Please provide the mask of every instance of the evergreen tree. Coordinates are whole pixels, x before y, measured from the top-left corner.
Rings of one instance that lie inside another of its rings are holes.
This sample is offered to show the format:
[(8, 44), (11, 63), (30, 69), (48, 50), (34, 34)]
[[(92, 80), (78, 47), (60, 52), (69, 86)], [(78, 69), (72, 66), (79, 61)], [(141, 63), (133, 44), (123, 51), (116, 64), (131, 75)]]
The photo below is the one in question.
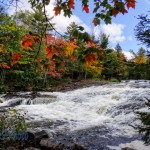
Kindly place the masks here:
[(118, 44), (120, 43), (118, 43), (115, 48), (117, 52), (117, 56), (120, 57), (120, 53), (122, 52), (122, 49), (120, 45)]
[(140, 20), (140, 21), (135, 28), (135, 35), (138, 41), (140, 41), (140, 42), (148, 47), (150, 47), (150, 18), (149, 20), (148, 15), (140, 15), (138, 19)]
[(106, 49), (108, 46), (108, 41), (109, 37), (105, 34), (103, 33), (101, 37), (100, 44), (101, 48)]

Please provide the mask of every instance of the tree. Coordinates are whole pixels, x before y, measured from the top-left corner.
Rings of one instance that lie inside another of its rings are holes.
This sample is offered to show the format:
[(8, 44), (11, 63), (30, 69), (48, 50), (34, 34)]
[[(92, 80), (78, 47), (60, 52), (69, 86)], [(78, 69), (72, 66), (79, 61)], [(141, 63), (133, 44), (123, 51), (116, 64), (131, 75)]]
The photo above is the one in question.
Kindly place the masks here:
[[(132, 126), (140, 132), (138, 133), (144, 133), (143, 137), (142, 138), (145, 144), (149, 145), (150, 143), (150, 112), (139, 112), (141, 111), (137, 112), (136, 113), (138, 117), (138, 119), (140, 119), (142, 123), (143, 124)], [(145, 106), (147, 106), (149, 110), (150, 108), (150, 99), (147, 99), (147, 103), (146, 101)]]
[(54, 27), (54, 24), (50, 23), (50, 22), (53, 18), (54, 17), (50, 17), (50, 18), (44, 15), (43, 9), (41, 7), (39, 8), (35, 8), (34, 7), (33, 12), (27, 10), (18, 12), (15, 16), (14, 14), (14, 20), (16, 20), (16, 22), (20, 25), (24, 25), (28, 30), (28, 31), (32, 32), (32, 33), (40, 36), (41, 37), (45, 37), (47, 32), (49, 32), (53, 29), (52, 26), (53, 25)]
[(124, 61), (118, 57), (117, 52), (113, 51), (115, 50), (109, 49), (107, 49), (105, 50), (106, 54), (106, 58), (104, 64), (104, 70), (102, 71), (102, 75), (105, 76), (106, 79), (114, 78), (118, 78), (116, 79), (120, 80), (120, 78), (124, 78), (124, 74), (126, 70), (126, 66)]
[(140, 20), (140, 21), (135, 28), (135, 35), (138, 41), (140, 41), (140, 42), (148, 47), (150, 47), (150, 18), (148, 18), (148, 15), (140, 15), (138, 19)]
[(108, 45), (108, 41), (109, 37), (105, 34), (103, 33), (100, 38), (100, 44), (101, 48), (106, 49)]
[[(135, 8), (135, 6), (136, 0), (111, 0), (113, 1), (105, 0), (93, 0), (93, 6), (94, 4), (93, 12), (95, 15), (94, 19), (93, 20), (93, 24), (96, 25), (100, 24), (100, 21), (103, 20), (104, 20), (106, 24), (111, 23), (111, 21), (112, 17), (116, 17), (117, 15), (121, 13), (124, 14), (128, 12), (129, 8)], [(55, 0), (54, 9), (55, 15), (59, 15), (63, 10), (64, 16), (71, 16), (74, 8), (75, 8), (75, 3), (79, 2), (78, 1), (72, 0), (57, 0), (56, 2)], [(50, 0), (29, 0), (30, 4), (31, 2), (32, 7), (44, 7), (50, 3)], [(89, 0), (81, 0), (82, 10), (88, 13), (90, 12), (89, 7)], [(11, 2), (14, 1), (18, 1), (16, 0), (10, 0)], [(1, 0), (3, 1), (5, 0)]]
[(120, 57), (120, 53), (122, 52), (122, 49), (120, 45), (118, 44), (120, 43), (118, 43), (115, 48), (117, 52), (117, 56)]

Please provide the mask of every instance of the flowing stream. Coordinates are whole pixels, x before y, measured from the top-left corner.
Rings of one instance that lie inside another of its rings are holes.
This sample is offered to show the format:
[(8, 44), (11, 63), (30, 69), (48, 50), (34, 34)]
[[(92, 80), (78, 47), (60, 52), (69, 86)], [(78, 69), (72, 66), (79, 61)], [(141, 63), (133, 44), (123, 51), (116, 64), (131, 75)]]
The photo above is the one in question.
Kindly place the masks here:
[(49, 135), (52, 141), (61, 142), (68, 145), (68, 148), (71, 143), (76, 143), (85, 147), (89, 150), (120, 150), (124, 146), (129, 146), (137, 149), (138, 150), (149, 150), (150, 146), (143, 146), (143, 143), (140, 141), (141, 137), (136, 130), (132, 127), (130, 125), (140, 124), (140, 122), (137, 118), (135, 111), (149, 111), (145, 104), (146, 100), (150, 98), (150, 81), (124, 81), (120, 83), (112, 83), (100, 86), (94, 86), (88, 87), (66, 92), (38, 92), (33, 94), (32, 92), (22, 92), (16, 93), (12, 95), (5, 94), (1, 94), (0, 97), (4, 102), (0, 104), (0, 108), (14, 107), (19, 110), (20, 113), (25, 113), (25, 117), (29, 125), (29, 130), (45, 130)]

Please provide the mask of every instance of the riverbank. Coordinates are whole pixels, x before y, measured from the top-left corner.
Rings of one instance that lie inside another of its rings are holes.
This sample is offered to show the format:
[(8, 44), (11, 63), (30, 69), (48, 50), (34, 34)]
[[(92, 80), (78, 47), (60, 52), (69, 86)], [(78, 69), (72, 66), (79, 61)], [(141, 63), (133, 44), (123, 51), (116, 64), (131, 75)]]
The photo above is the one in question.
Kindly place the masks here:
[(75, 89), (87, 87), (94, 86), (98, 86), (110, 83), (107, 81), (103, 81), (91, 79), (89, 79), (87, 80), (72, 81), (70, 83), (64, 82), (61, 83), (57, 85), (53, 86), (49, 89), (48, 90), (48, 91), (52, 91), (52, 92), (56, 91), (57, 92), (61, 92), (70, 91)]

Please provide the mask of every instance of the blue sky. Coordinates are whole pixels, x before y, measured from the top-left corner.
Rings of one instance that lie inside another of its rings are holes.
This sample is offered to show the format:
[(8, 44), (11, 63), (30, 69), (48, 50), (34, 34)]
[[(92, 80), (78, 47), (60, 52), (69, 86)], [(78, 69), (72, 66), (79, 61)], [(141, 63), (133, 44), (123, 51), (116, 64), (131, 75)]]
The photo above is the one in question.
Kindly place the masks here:
[[(109, 37), (109, 47), (114, 48), (118, 42), (122, 48), (122, 49), (128, 56), (130, 55), (127, 51), (131, 50), (131, 49), (137, 52), (140, 47), (142, 47), (147, 48), (143, 45), (137, 45), (141, 42), (135, 40), (134, 29), (136, 25), (137, 25), (139, 21), (137, 18), (139, 14), (147, 14), (150, 9), (150, 0), (137, 0), (136, 7), (135, 9), (129, 9), (128, 13), (124, 15), (121, 14), (116, 17), (117, 18), (113, 17), (111, 25), (105, 25), (102, 21), (101, 25), (95, 28), (92, 23), (93, 17), (94, 19), (94, 14), (92, 14), (93, 6), (93, 0), (90, 0), (89, 4), (90, 8), (90, 13), (88, 14), (82, 11), (82, 8), (80, 0), (76, 1), (75, 9), (71, 18), (64, 17), (63, 14), (61, 14), (57, 16), (56, 15), (52, 21), (54, 24), (55, 22), (55, 28), (56, 28), (58, 32), (63, 33), (66, 31), (66, 27), (72, 22), (74, 21), (75, 22), (79, 25), (83, 26), (88, 33), (93, 33), (97, 36), (102, 32), (106, 33)], [(31, 10), (28, 0), (20, 0), (19, 6), (17, 10), (23, 9), (27, 9)], [(50, 16), (54, 16), (54, 11), (53, 11), (55, 0), (51, 0), (51, 2), (49, 6), (47, 6), (47, 14)], [(13, 14), (16, 9), (17, 8), (12, 8), (8, 10), (10, 14)]]
[[(138, 24), (139, 20), (137, 19), (138, 15), (143, 14), (148, 14), (148, 11), (150, 11), (150, 0), (137, 0), (136, 7), (135, 9), (129, 9), (129, 11), (127, 14), (123, 15), (121, 14), (116, 17), (113, 17), (112, 22), (112, 23), (116, 25), (120, 24), (121, 30), (120, 38), (122, 38), (122, 41), (116, 40), (116, 42), (110, 42), (109, 46), (111, 47), (115, 47), (117, 42), (118, 43), (119, 43), (124, 51), (128, 51), (131, 49), (137, 52), (138, 50), (141, 46), (145, 48), (147, 48), (143, 45), (138, 45), (141, 43), (135, 39), (134, 30), (136, 25)], [(93, 27), (92, 23), (91, 23), (94, 16), (95, 15), (91, 14), (92, 13), (87, 14), (81, 10), (81, 5), (77, 4), (74, 13), (77, 16), (87, 25), (91, 28), (93, 28)], [(99, 28), (101, 28), (103, 25), (103, 21), (102, 23)], [(90, 9), (90, 12), (92, 12), (92, 6)], [(113, 27), (113, 26), (108, 27), (110, 28)], [(92, 5), (92, 2), (89, 4)], [(112, 29), (113, 31), (114, 28), (112, 28)], [(105, 33), (109, 34), (108, 32)], [(111, 29), (109, 30), (110, 31)]]

